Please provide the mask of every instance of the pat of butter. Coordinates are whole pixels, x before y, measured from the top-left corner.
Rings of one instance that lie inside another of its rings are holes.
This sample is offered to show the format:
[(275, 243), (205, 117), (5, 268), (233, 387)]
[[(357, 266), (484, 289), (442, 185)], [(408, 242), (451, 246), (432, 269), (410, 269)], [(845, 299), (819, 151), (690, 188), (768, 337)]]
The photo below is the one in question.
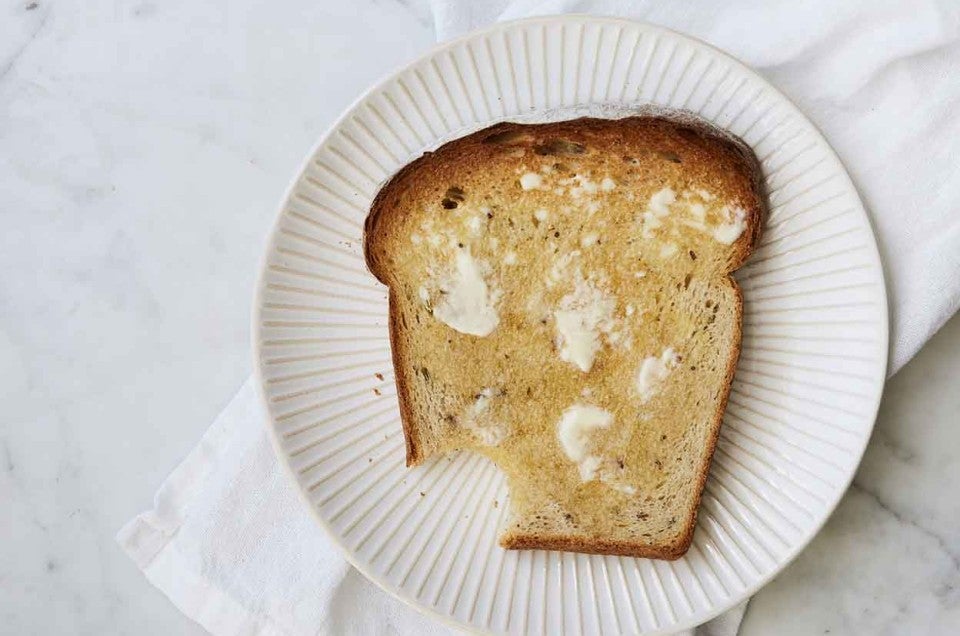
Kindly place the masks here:
[(693, 203), (689, 205), (689, 209), (692, 215), (697, 221), (702, 222), (706, 219), (706, 207), (701, 203)]
[(671, 370), (679, 362), (679, 357), (672, 347), (667, 347), (659, 357), (648, 356), (642, 362), (636, 380), (636, 389), (642, 402), (646, 403), (658, 393), (661, 385), (668, 376)]
[(646, 209), (642, 215), (642, 234), (643, 238), (653, 238), (653, 230), (655, 230), (663, 225), (661, 219), (670, 214), (670, 207), (676, 200), (676, 194), (673, 189), (666, 187), (653, 194), (650, 199)]
[(489, 412), (490, 404), (493, 398), (502, 394), (491, 388), (484, 388), (477, 396), (475, 402), (468, 410), (464, 418), (465, 425), (475, 434), (480, 442), (487, 446), (497, 446), (509, 436), (509, 430), (503, 425), (497, 422), (490, 421)]
[(674, 256), (678, 251), (678, 246), (674, 243), (667, 243), (660, 248), (659, 254), (661, 258), (668, 258)]
[(713, 237), (719, 242), (726, 245), (730, 245), (736, 241), (742, 234), (746, 228), (746, 211), (741, 208), (736, 208), (732, 210), (726, 206), (721, 210), (727, 221), (720, 224), (713, 230)]
[(467, 217), (466, 225), (471, 234), (476, 235), (480, 233), (483, 226), (483, 220), (478, 216)]
[(597, 478), (597, 474), (603, 462), (601, 457), (594, 455), (589, 455), (578, 465), (581, 480), (585, 482), (593, 480)]
[(668, 207), (676, 201), (676, 192), (671, 188), (667, 187), (660, 190), (651, 196), (648, 205), (648, 210), (658, 217), (663, 217), (668, 215), (670, 211)]
[(592, 436), (596, 431), (608, 428), (613, 424), (614, 418), (613, 414), (606, 410), (592, 405), (574, 404), (564, 411), (557, 426), (557, 434), (560, 446), (565, 456), (571, 461), (576, 463), (581, 481), (586, 483), (597, 479), (617, 491), (629, 495), (636, 495), (636, 488), (623, 482), (623, 463), (618, 469), (612, 459), (593, 452)]
[(532, 190), (541, 187), (542, 183), (542, 178), (540, 174), (532, 172), (527, 172), (520, 177), (520, 185), (523, 190)]
[[(607, 428), (613, 423), (614, 418), (611, 413), (601, 408), (589, 405), (574, 404), (564, 411), (557, 426), (557, 434), (561, 448), (567, 457), (578, 464), (588, 461), (590, 457), (590, 438), (595, 430)], [(593, 470), (599, 465), (598, 461)]]
[(574, 197), (580, 197), (584, 195), (594, 195), (598, 190), (598, 185), (587, 177), (578, 174), (573, 177), (573, 179), (578, 185), (570, 189), (570, 194)]
[(574, 291), (561, 299), (560, 308), (554, 314), (556, 329), (561, 341), (560, 356), (562, 360), (572, 363), (583, 372), (589, 372), (593, 365), (597, 353), (601, 347), (600, 332), (609, 333), (613, 327), (613, 316), (617, 302), (578, 275)]
[(600, 187), (602, 191), (609, 192), (614, 190), (616, 186), (616, 182), (612, 178), (608, 177), (604, 177), (601, 182)]
[(432, 314), (439, 320), (461, 333), (478, 336), (487, 336), (495, 330), (499, 323), (499, 317), (493, 305), (493, 297), (484, 278), (480, 265), (471, 255), (469, 250), (458, 250), (456, 254), (455, 270), (442, 287), (446, 290), (439, 297)]

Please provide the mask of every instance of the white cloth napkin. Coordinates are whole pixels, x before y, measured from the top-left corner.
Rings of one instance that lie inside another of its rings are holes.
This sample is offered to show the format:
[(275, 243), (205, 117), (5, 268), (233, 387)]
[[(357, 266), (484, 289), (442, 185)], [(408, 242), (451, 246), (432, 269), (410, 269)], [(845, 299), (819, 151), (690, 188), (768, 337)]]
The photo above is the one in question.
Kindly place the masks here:
[[(754, 2), (730, 0), (725, 2), (507, 1), (434, 0), (433, 6), (438, 38), (443, 40), (490, 22), (533, 15), (573, 12), (633, 17), (689, 33), (738, 56), (790, 96), (824, 133), (848, 168), (870, 212), (883, 257), (892, 313), (891, 374), (901, 367), (960, 306), (960, 132), (960, 84), (954, 76), (960, 65), (960, 6), (947, 2), (807, 1)], [(153, 508), (130, 521), (118, 534), (119, 543), (152, 582), (185, 613), (213, 633), (222, 634), (442, 634), (452, 632), (379, 591), (352, 570), (307, 513), (277, 463), (265, 434), (254, 388), (249, 380), (182, 464), (176, 468), (157, 493)], [(698, 633), (725, 636), (737, 633), (743, 606), (698, 629)]]

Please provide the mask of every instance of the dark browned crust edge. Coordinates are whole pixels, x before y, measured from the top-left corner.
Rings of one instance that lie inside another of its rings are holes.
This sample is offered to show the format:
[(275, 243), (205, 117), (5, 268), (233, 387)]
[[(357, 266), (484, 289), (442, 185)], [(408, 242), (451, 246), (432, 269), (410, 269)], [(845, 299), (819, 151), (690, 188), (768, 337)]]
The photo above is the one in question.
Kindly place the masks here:
[(413, 412), (408, 399), (409, 390), (406, 365), (401, 364), (403, 356), (400, 347), (401, 340), (398, 335), (400, 327), (397, 320), (398, 313), (395, 309), (396, 300), (394, 291), (390, 288), (388, 299), (388, 325), (391, 355), (397, 392), (400, 415), (405, 444), (405, 460), (408, 467), (418, 465), (422, 462), (424, 458), (416, 442), (413, 424)]
[[(500, 545), (507, 549), (540, 549), (670, 560), (681, 558), (692, 544), (700, 504), (714, 454), (742, 346), (743, 294), (732, 274), (727, 276), (736, 294), (737, 308), (736, 341), (728, 362), (724, 383), (725, 389), (715, 416), (706, 457), (698, 478), (696, 494), (683, 531), (676, 543), (665, 546), (573, 537), (506, 534), (500, 537)], [(740, 268), (755, 250), (759, 242), (768, 208), (760, 164), (750, 147), (739, 138), (706, 122), (679, 112), (676, 117), (666, 115), (633, 117), (628, 119), (661, 120), (691, 129), (717, 140), (725, 148), (732, 149), (743, 162), (758, 203), (749, 210), (750, 239), (744, 242), (731, 272)], [(391, 288), (389, 295), (389, 335), (408, 467), (421, 464), (425, 458), (414, 435), (413, 414), (408, 398), (408, 382), (399, 349), (398, 324), (394, 293)], [(365, 220), (363, 242), (365, 262), (369, 270), (381, 283), (389, 285), (382, 276), (369, 244), (386, 199), (407, 175), (417, 170), (433, 153), (427, 152), (405, 166), (380, 189), (371, 205), (370, 212)], [(550, 124), (528, 124), (502, 122), (447, 143), (463, 144), (511, 129)], [(557, 124), (586, 125), (598, 120), (594, 118), (578, 118)]]
[(536, 128), (546, 130), (548, 134), (562, 134), (565, 128), (586, 128), (599, 124), (603, 125), (641, 121), (653, 123), (666, 123), (677, 127), (679, 131), (690, 131), (716, 142), (721, 150), (728, 152), (744, 163), (744, 173), (748, 177), (760, 203), (749, 210), (748, 228), (752, 229), (748, 241), (738, 240), (740, 245), (729, 271), (738, 270), (754, 250), (761, 234), (766, 206), (761, 167), (754, 153), (744, 141), (725, 130), (718, 128), (691, 113), (678, 111), (611, 119), (585, 117), (569, 120), (539, 124), (511, 122), (501, 122), (445, 143), (433, 151), (427, 151), (403, 167), (380, 188), (372, 203), (364, 224), (363, 241), (364, 260), (368, 269), (382, 284), (390, 285), (374, 255), (370, 245), (378, 222), (383, 212), (391, 207), (385, 204), (395, 191), (407, 182), (407, 177), (418, 170), (436, 154), (441, 153), (451, 146), (467, 146), (477, 143), (492, 135), (518, 130)]
[(551, 550), (643, 558), (675, 560), (683, 556), (689, 546), (689, 538), (686, 543), (679, 542), (673, 545), (657, 546), (596, 538), (569, 537), (560, 535), (541, 536), (516, 534), (500, 537), (499, 544), (506, 549), (536, 549)]
[[(372, 256), (371, 243), (376, 227), (381, 215), (386, 207), (385, 202), (397, 187), (404, 183), (407, 175), (416, 171), (433, 153), (428, 151), (402, 168), (381, 187), (370, 206), (370, 210), (364, 222), (363, 241), (363, 250), (365, 263), (368, 269), (378, 281), (389, 286), (389, 282), (383, 278), (378, 261)], [(463, 141), (479, 133), (448, 142), (450, 144)], [(391, 304), (391, 320), (393, 316), (393, 308)]]

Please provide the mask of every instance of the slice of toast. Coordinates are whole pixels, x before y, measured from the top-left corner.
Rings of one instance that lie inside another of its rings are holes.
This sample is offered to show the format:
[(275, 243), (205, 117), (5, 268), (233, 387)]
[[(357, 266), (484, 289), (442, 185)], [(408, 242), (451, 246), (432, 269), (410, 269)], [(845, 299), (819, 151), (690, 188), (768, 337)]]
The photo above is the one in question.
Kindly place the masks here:
[(620, 120), (583, 119), (542, 125), (500, 124), (449, 143), (407, 165), (379, 191), (365, 225), (365, 256), (370, 271), (389, 288), (390, 334), (409, 466), (454, 449), (470, 449), (491, 458), (507, 476), (511, 512), (499, 540), (504, 547), (552, 549), (670, 559), (683, 555), (691, 542), (699, 502), (739, 353), (742, 306), (740, 290), (730, 274), (746, 260), (759, 238), (764, 207), (757, 161), (746, 146), (702, 124), (655, 117), (634, 117)]

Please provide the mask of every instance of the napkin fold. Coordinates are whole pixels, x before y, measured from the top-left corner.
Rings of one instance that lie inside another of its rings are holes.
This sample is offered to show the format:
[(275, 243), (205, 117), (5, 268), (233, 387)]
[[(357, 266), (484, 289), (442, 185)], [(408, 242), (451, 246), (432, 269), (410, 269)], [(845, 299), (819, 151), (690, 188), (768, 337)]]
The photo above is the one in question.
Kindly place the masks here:
[[(960, 64), (960, 6), (947, 2), (807, 1), (746, 2), (562, 1), (504, 1), (434, 0), (432, 7), (438, 39), (447, 39), (496, 20), (569, 12), (633, 17), (688, 33), (734, 54), (778, 86), (818, 125), (845, 163), (868, 208), (883, 258), (891, 307), (891, 374), (905, 364), (960, 306), (960, 120), (953, 115), (960, 103), (960, 84), (954, 78)], [(352, 569), (306, 511), (277, 462), (266, 435), (253, 383), (249, 379), (194, 449), (159, 488), (152, 509), (137, 516), (119, 531), (117, 541), (143, 572), (182, 611), (214, 634), (443, 634), (455, 633), (376, 589)], [(729, 636), (736, 634), (744, 609), (743, 605), (697, 629), (700, 635)]]

